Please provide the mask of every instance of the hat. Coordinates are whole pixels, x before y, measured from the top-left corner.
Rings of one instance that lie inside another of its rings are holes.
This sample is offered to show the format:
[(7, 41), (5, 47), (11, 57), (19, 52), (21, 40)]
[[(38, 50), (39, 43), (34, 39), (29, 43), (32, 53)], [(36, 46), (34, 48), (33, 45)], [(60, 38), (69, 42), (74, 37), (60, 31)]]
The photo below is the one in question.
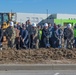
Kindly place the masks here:
[(11, 20), (10, 25), (10, 26), (14, 26), (14, 24)]
[(68, 23), (67, 28), (71, 28), (71, 26), (73, 25), (69, 24)]
[(46, 24), (45, 22), (44, 26), (48, 26), (47, 22)]
[(32, 26), (35, 27), (37, 27), (35, 22), (34, 24), (33, 22)]

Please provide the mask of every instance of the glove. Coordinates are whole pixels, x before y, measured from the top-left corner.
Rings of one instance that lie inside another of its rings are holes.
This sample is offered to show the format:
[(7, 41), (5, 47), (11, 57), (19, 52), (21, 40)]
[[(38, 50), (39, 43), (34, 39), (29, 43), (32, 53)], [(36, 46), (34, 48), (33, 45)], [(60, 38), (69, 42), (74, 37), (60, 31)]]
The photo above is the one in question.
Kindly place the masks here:
[(24, 39), (22, 39), (22, 42), (24, 42)]

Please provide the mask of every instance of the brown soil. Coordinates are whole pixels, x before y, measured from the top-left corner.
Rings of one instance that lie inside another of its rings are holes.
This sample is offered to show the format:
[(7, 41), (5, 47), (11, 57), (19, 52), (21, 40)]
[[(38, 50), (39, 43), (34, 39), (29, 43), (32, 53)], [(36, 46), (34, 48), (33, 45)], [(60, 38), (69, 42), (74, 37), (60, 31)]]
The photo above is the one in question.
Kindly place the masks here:
[(34, 50), (36, 49), (32, 50), (19, 50), (11, 49), (13, 50), (7, 49), (9, 50), (4, 50), (0, 51), (0, 64), (76, 64), (76, 49), (68, 50), (70, 49), (57, 49), (51, 48), (47, 49), (41, 48), (42, 49)]

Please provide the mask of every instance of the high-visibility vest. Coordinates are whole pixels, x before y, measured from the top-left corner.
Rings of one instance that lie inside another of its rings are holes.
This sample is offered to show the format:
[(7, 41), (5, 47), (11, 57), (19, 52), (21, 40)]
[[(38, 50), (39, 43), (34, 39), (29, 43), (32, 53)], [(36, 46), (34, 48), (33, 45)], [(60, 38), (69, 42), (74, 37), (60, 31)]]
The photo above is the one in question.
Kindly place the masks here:
[(42, 36), (42, 30), (39, 30), (39, 40), (41, 40)]
[(76, 37), (76, 29), (74, 29), (74, 37)]

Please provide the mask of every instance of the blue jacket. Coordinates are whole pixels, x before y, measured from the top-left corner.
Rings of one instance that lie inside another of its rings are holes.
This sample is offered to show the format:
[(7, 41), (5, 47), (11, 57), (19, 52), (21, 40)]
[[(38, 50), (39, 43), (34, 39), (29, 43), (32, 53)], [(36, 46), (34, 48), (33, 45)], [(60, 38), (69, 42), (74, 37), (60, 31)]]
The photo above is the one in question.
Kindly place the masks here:
[(28, 31), (26, 30), (22, 30), (21, 36), (25, 41), (28, 37)]
[(3, 34), (3, 30), (1, 28), (0, 30), (0, 42), (2, 40)]

